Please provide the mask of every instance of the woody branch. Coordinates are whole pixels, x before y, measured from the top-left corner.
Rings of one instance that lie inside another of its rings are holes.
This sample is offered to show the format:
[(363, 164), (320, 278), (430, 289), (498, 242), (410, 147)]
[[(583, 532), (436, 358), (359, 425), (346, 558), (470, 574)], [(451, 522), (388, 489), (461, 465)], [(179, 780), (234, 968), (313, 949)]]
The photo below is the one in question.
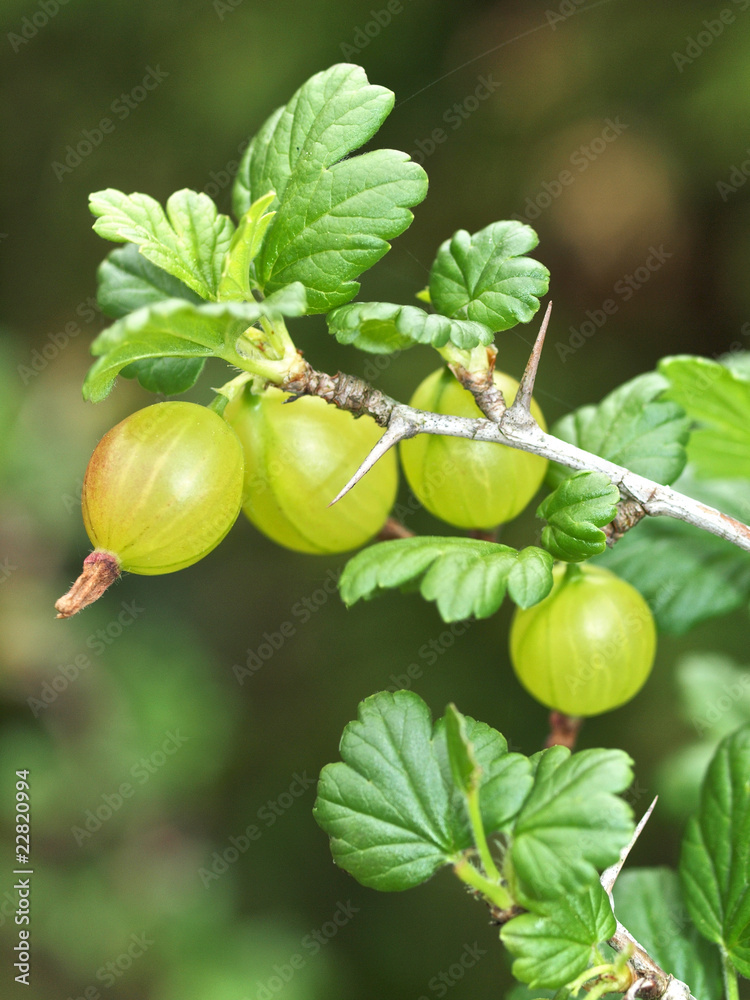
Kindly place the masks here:
[(750, 551), (750, 527), (712, 507), (644, 477), (543, 431), (530, 412), (530, 401), (549, 317), (549, 307), (514, 401), (509, 407), (492, 380), (491, 370), (478, 374), (453, 366), (454, 375), (474, 396), (485, 417), (476, 419), (430, 413), (398, 402), (357, 377), (339, 373), (333, 376), (315, 370), (307, 364), (280, 387), (295, 395), (315, 395), (358, 416), (369, 414), (386, 432), (332, 503), (344, 496), (388, 450), (400, 441), (422, 433), (456, 437), (501, 444), (537, 455), (577, 471), (590, 471), (605, 473), (618, 488), (629, 512), (629, 527), (645, 515), (670, 517), (695, 526), (724, 539), (746, 551)]

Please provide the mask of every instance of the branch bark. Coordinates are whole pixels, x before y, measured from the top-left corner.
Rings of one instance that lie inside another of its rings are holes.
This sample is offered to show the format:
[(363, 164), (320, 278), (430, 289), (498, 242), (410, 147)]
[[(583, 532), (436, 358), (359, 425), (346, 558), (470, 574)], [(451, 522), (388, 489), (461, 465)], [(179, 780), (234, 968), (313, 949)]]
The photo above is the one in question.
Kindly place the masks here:
[(544, 457), (574, 470), (603, 472), (619, 488), (624, 500), (634, 502), (646, 515), (670, 517), (698, 527), (750, 552), (750, 527), (710, 506), (636, 474), (627, 469), (544, 432), (524, 405), (519, 405), (520, 393), (513, 405), (508, 408), (500, 393), (493, 392), (494, 384), (477, 387), (475, 398), (488, 417), (475, 419), (436, 414), (419, 410), (398, 402), (357, 377), (339, 373), (333, 376), (318, 372), (308, 365), (305, 370), (286, 381), (280, 388), (295, 395), (317, 395), (329, 402), (358, 416), (367, 414), (385, 429), (385, 434), (332, 503), (344, 496), (366, 473), (385, 452), (401, 440), (423, 433), (458, 437), (501, 444)]

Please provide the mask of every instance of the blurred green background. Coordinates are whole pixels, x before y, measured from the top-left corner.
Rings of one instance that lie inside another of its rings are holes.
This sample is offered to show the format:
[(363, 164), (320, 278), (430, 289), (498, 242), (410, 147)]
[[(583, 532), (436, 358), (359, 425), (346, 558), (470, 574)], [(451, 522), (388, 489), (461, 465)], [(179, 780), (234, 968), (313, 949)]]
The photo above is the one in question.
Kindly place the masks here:
[[(222, 546), (200, 564), (170, 577), (127, 577), (94, 607), (72, 621), (55, 621), (53, 607), (89, 550), (77, 502), (86, 461), (105, 430), (153, 398), (126, 380), (97, 407), (80, 400), (90, 341), (103, 324), (93, 304), (96, 266), (111, 247), (91, 233), (88, 192), (110, 186), (164, 198), (182, 186), (209, 192), (227, 212), (239, 146), (309, 75), (341, 60), (361, 63), (372, 81), (395, 90), (396, 108), (375, 141), (410, 152), (428, 171), (432, 187), (411, 228), (363, 282), (362, 298), (413, 302), (440, 242), (462, 227), (474, 231), (499, 218), (522, 217), (540, 233), (538, 256), (552, 271), (553, 320), (536, 394), (549, 422), (676, 352), (719, 354), (750, 342), (750, 4), (577, 3), (318, 0), (316, 4), (248, 0), (4, 1), (0, 15), (2, 93), (0, 463), (3, 485), (0, 515), (0, 923), (3, 996), (23, 989), (13, 982), (12, 795), (16, 769), (30, 768), (33, 794), (32, 1000), (108, 997), (114, 1000), (240, 1000), (354, 998), (498, 997), (509, 980), (508, 963), (484, 912), (444, 873), (417, 892), (390, 896), (364, 889), (332, 865), (326, 841), (311, 817), (316, 773), (337, 755), (338, 736), (363, 696), (401, 681), (412, 663), (413, 686), (438, 713), (448, 700), (504, 732), (514, 746), (530, 754), (545, 741), (546, 715), (515, 682), (505, 653), (510, 608), (454, 639), (430, 604), (393, 595), (346, 612), (328, 585), (346, 559), (303, 557), (277, 549), (241, 519)], [(657, 669), (636, 702), (585, 725), (580, 746), (621, 746), (634, 756), (637, 778), (631, 798), (639, 814), (660, 789), (675, 751), (696, 742), (689, 708), (678, 710), (675, 666), (684, 654), (707, 651), (747, 661), (747, 616), (740, 612), (660, 643)], [(387, 363), (336, 346), (319, 318), (292, 323), (292, 332), (317, 368), (363, 373), (403, 400), (438, 360), (424, 348)], [(686, 800), (675, 794), (656, 814), (634, 855), (637, 864), (675, 863)], [(499, 366), (519, 376), (533, 335), (521, 327), (501, 339)], [(287, 621), (295, 630), (242, 685), (234, 674)], [(533, 508), (503, 534), (512, 545), (536, 536)], [(224, 381), (219, 365), (209, 370), (190, 397), (209, 402), (211, 385)], [(439, 527), (420, 511), (408, 525), (419, 532)], [(459, 960), (475, 944), (483, 955), (468, 969)], [(86, 140), (91, 150), (77, 162), (68, 149)], [(115, 127), (96, 141), (98, 124), (109, 116)], [(602, 322), (607, 298), (618, 308)]]

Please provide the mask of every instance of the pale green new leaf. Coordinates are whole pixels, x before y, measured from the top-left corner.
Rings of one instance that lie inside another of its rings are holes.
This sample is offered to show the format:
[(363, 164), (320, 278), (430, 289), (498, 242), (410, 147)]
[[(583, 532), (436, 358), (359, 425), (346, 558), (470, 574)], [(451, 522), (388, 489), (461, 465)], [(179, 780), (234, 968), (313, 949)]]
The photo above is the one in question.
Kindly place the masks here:
[(89, 208), (97, 218), (93, 228), (101, 237), (117, 242), (130, 242), (136, 244), (147, 259), (183, 282), (204, 299), (216, 299), (225, 254), (229, 248), (235, 227), (229, 217), (219, 213), (213, 201), (206, 194), (184, 189), (171, 195), (166, 204), (166, 212), (156, 200), (145, 194), (135, 193), (128, 195), (114, 189), (106, 189), (90, 195)]
[(552, 747), (540, 756), (533, 786), (516, 820), (506, 867), (516, 898), (532, 909), (539, 901), (555, 900), (565, 893), (580, 891), (597, 879), (597, 872), (617, 860), (620, 850), (628, 841), (633, 832), (632, 811), (625, 801), (615, 794), (626, 789), (632, 780), (631, 759), (620, 750), (585, 750), (572, 756), (565, 747)]
[[(614, 390), (597, 405), (585, 406), (564, 417), (553, 426), (552, 434), (654, 481), (664, 484), (673, 483), (684, 469), (687, 458), (685, 448), (689, 435), (689, 422), (683, 410), (675, 403), (661, 398), (669, 384), (659, 373), (652, 372), (638, 376)], [(550, 469), (549, 479), (555, 484), (572, 473), (569, 469), (554, 465)]]
[(595, 883), (582, 892), (561, 897), (543, 913), (526, 913), (512, 919), (501, 930), (501, 940), (516, 958), (511, 969), (517, 979), (534, 987), (557, 989), (569, 983), (591, 966), (597, 963), (597, 947), (613, 935), (616, 928), (616, 922), (607, 896), (599, 883)]
[(135, 244), (128, 243), (111, 251), (97, 269), (97, 301), (103, 312), (112, 318), (118, 319), (138, 309), (169, 298), (182, 298), (190, 302), (198, 303), (203, 301), (193, 290), (172, 275), (153, 264), (141, 254)]
[(685, 906), (677, 873), (665, 867), (633, 869), (626, 868), (619, 874), (613, 890), (616, 916), (652, 957), (665, 971), (688, 985), (693, 996), (705, 1000), (722, 1000), (721, 967), (718, 950), (702, 938), (690, 921)]
[(680, 876), (687, 908), (693, 921), (702, 935), (719, 946), (743, 976), (750, 976), (750, 725), (746, 725), (722, 741), (710, 765), (702, 787), (700, 809), (689, 823), (684, 837), (680, 865)]
[(284, 311), (286, 306), (296, 310), (304, 300), (291, 289), (284, 292), (285, 300), (269, 299), (262, 303), (219, 303), (195, 305), (180, 299), (168, 299), (140, 309), (122, 318), (101, 333), (91, 345), (92, 353), (99, 356), (84, 380), (83, 393), (85, 398), (93, 402), (101, 401), (108, 395), (119, 372), (132, 363), (165, 357), (194, 359), (216, 356), (234, 364), (240, 361), (234, 349), (236, 342), (246, 329), (262, 316)]
[(669, 382), (670, 387), (665, 395), (676, 402), (698, 426), (691, 435), (688, 447), (688, 458), (698, 476), (718, 478), (750, 478), (750, 373), (735, 361), (733, 370), (723, 364), (707, 358), (688, 356), (676, 356), (663, 359), (659, 364), (659, 370)]
[(603, 473), (591, 472), (580, 472), (562, 481), (537, 509), (537, 516), (547, 520), (548, 524), (542, 531), (542, 545), (557, 559), (569, 562), (578, 562), (600, 553), (606, 548), (606, 537), (601, 528), (612, 521), (616, 514), (620, 496), (618, 488)]
[(275, 213), (266, 211), (276, 195), (273, 191), (255, 201), (241, 218), (229, 246), (224, 262), (218, 290), (218, 300), (228, 300), (249, 301), (253, 299), (252, 289), (256, 284), (250, 273), (251, 264), (259, 252), (263, 239)]
[(429, 288), (431, 301), (437, 311), (445, 316), (476, 321), (495, 331), (506, 330), (520, 322), (528, 322), (539, 308), (539, 298), (548, 291), (549, 273), (544, 265), (523, 255), (537, 245), (538, 237), (531, 227), (516, 221), (495, 222), (473, 235), (461, 229), (441, 245), (431, 270)]
[(427, 600), (436, 601), (439, 613), (446, 623), (471, 617), (483, 618), (493, 614), (501, 605), (506, 593), (521, 607), (528, 607), (543, 599), (550, 591), (552, 584), (552, 557), (543, 550), (532, 547), (519, 551), (504, 545), (467, 538), (422, 536), (377, 543), (361, 551), (349, 561), (339, 581), (340, 593), (345, 604), (350, 605), (361, 599), (369, 599), (380, 589), (412, 587), (418, 583), (421, 594)]
[(449, 342), (462, 349), (469, 350), (479, 345), (489, 345), (493, 339), (493, 331), (482, 324), (466, 320), (451, 319), (439, 314), (430, 314), (418, 307), (378, 302), (357, 302), (338, 307), (330, 312), (326, 318), (329, 330), (341, 344), (352, 344), (361, 350), (373, 353), (391, 353), (404, 350), (417, 344), (428, 344), (437, 348), (443, 347)]

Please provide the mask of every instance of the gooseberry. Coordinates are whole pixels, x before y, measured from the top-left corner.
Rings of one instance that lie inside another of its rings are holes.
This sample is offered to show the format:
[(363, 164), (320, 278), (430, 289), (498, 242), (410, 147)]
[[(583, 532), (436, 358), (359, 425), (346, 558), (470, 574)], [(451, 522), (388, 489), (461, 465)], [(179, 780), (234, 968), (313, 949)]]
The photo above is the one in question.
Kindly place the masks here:
[[(512, 519), (520, 513), (536, 493), (544, 477), (547, 465), (547, 459), (499, 444), (438, 435), (422, 434), (401, 442), (400, 451), (402, 466), (412, 491), (425, 508), (438, 518), (457, 527), (472, 529), (488, 529)], [(460, 384), (446, 367), (432, 373), (419, 385), (411, 400), (412, 407), (437, 413), (476, 418), (483, 416), (470, 393)], [(495, 384), (501, 389), (508, 406), (514, 399), (519, 385), (510, 375), (495, 371)], [(539, 424), (546, 429), (543, 416), (536, 402), (532, 401), (531, 412)]]
[(99, 441), (86, 470), (82, 491), (82, 508), (85, 527), (95, 549), (84, 562), (84, 572), (70, 592), (57, 602), (59, 617), (68, 617), (95, 600), (122, 570), (138, 574), (153, 575), (174, 572), (198, 562), (221, 542), (238, 516), (242, 499), (244, 461), (241, 443), (232, 429), (217, 413), (197, 404), (170, 400), (138, 410), (113, 428)]
[(539, 603), (527, 609), (516, 609), (510, 631), (510, 651), (512, 664), (519, 679), (530, 694), (547, 707), (572, 716), (592, 716), (617, 708), (632, 699), (643, 686), (652, 669), (656, 646), (656, 630), (652, 614), (645, 600), (635, 588), (606, 569), (586, 563), (581, 565), (558, 564), (553, 570), (554, 583), (550, 594)]
[(245, 453), (245, 492), (244, 513), (257, 528), (280, 545), (304, 553), (337, 553), (360, 547), (381, 530), (394, 504), (397, 488), (397, 461), (392, 452), (387, 453), (346, 496), (332, 507), (327, 506), (353, 474), (383, 432), (369, 416), (357, 419), (349, 412), (330, 405), (320, 397), (304, 396), (290, 402), (288, 394), (270, 387), (260, 394), (247, 391), (228, 405), (224, 415), (238, 435)]

